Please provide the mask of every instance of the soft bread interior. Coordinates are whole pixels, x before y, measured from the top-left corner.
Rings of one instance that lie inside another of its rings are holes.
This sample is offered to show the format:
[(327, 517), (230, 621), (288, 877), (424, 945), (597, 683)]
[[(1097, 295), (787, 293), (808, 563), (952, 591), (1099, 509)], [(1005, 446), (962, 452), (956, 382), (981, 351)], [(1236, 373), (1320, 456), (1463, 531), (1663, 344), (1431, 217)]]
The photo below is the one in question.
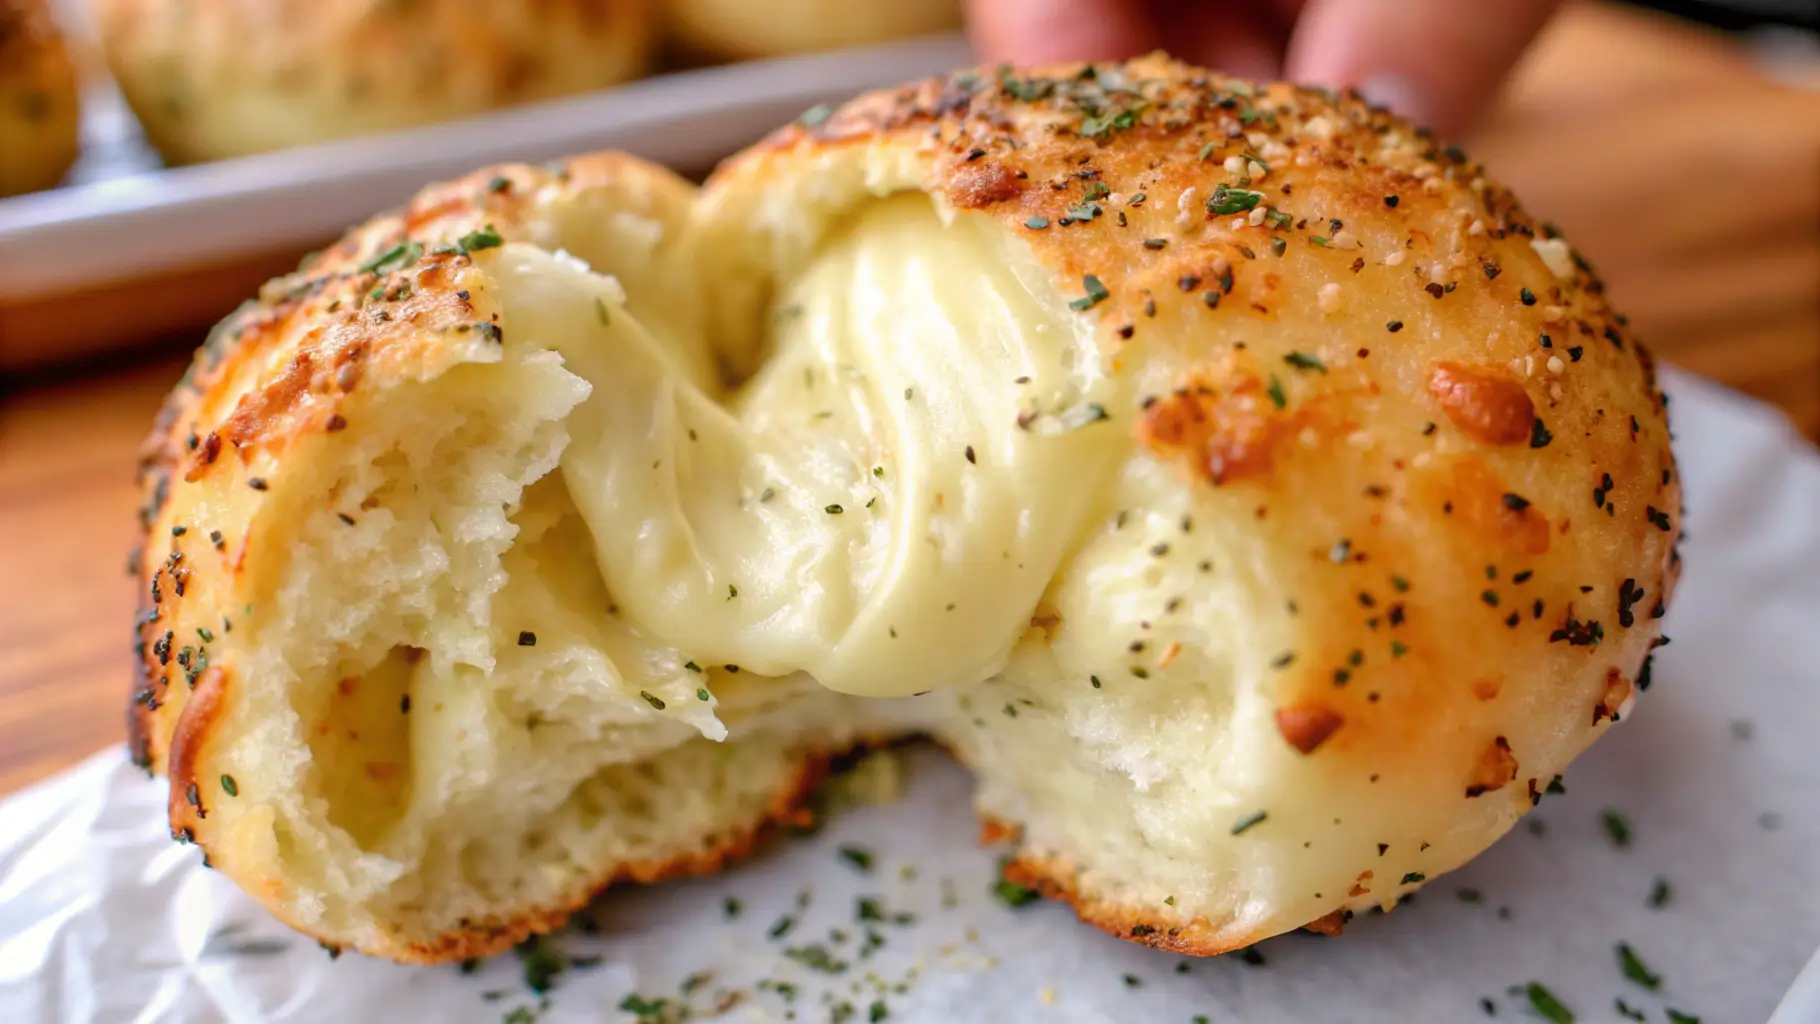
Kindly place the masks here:
[(282, 867), (295, 922), (321, 934), (417, 943), (534, 908), (572, 906), (609, 874), (639, 877), (737, 845), (800, 776), (805, 756), (876, 736), (932, 731), (979, 772), (981, 810), (1023, 828), (1027, 845), (1103, 896), (1134, 898), (1238, 934), (1274, 914), (1291, 926), (1316, 915), (1320, 853), (1233, 841), (1235, 823), (1267, 810), (1282, 828), (1303, 828), (1274, 796), (1298, 785), (1327, 785), (1274, 736), (1268, 681), (1292, 617), (1243, 511), (1134, 450), (1128, 431), (1105, 424), (1105, 409), (1130, 403), (1117, 389), (1165, 383), (1103, 378), (1091, 328), (1009, 233), (917, 194), (873, 201), (831, 234), (800, 276), (775, 284), (765, 367), (735, 395), (720, 395), (686, 315), (641, 317), (642, 300), (570, 253), (514, 243), (483, 255), (471, 287), (480, 308), (497, 308), (503, 340), (439, 374), (356, 400), (347, 430), (318, 439), (286, 480), (296, 517), (270, 526), (269, 598), (248, 624), (258, 638), (249, 697), (232, 711), (230, 770), (243, 776), (242, 834)]
[[(557, 465), (568, 436), (563, 422), (589, 390), (551, 354), (506, 346), (495, 361), (470, 363), (348, 415), (361, 426), (338, 435), (309, 461), (315, 481), (286, 476), (286, 484), (327, 499), (260, 541), (298, 552), (239, 627), (252, 632), (258, 651), (226, 731), (247, 733), (225, 766), (267, 821), (243, 834), (269, 837), (302, 925), (324, 933), (357, 936), (376, 927), (419, 939), (497, 916), (501, 907), (561, 905), (592, 885), (601, 864), (663, 863), (714, 848), (749, 825), (801, 768), (797, 745), (817, 742), (811, 724), (792, 719), (787, 738), (764, 737), (758, 724), (740, 742), (716, 743), (726, 734), (701, 691), (720, 684), (618, 618)], [(241, 812), (236, 800), (218, 803), (216, 814)]]

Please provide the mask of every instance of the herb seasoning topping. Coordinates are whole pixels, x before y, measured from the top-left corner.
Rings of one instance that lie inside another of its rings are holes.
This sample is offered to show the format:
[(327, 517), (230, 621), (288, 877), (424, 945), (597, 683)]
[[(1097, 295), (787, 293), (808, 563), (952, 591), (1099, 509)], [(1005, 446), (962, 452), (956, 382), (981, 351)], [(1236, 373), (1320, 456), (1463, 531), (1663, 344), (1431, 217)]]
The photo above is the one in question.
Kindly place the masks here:
[(1268, 816), (1267, 810), (1259, 810), (1241, 818), (1234, 823), (1230, 830), (1230, 834), (1236, 836), (1242, 834), (1265, 821)]
[(1083, 277), (1083, 287), (1086, 294), (1082, 297), (1069, 301), (1069, 308), (1076, 311), (1083, 311), (1089, 309), (1110, 297), (1110, 292), (1097, 276), (1092, 274), (1088, 274)]

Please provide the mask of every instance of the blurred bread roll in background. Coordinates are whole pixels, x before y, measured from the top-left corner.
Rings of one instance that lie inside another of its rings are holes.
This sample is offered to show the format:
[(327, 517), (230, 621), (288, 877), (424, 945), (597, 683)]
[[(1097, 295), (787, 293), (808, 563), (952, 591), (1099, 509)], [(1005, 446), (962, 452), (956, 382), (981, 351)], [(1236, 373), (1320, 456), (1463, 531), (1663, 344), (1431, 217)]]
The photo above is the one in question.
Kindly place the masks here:
[(683, 49), (705, 57), (724, 59), (752, 59), (882, 43), (898, 39), (959, 28), (962, 22), (961, 0), (898, 0), (886, 3), (854, 3), (841, 0), (777, 0), (765, 4), (746, 0), (670, 0), (665, 12), (669, 32)]
[(643, 74), (652, 48), (654, 19), (649, 0), (280, 0), (198, 3), (181, 0), (95, 0), (94, 16), (109, 65), (153, 146), (172, 164), (194, 163), (451, 120), (521, 103), (593, 91)]
[(0, 198), (52, 187), (62, 179), (77, 158), (79, 147), (79, 102), (76, 70), (64, 39), (51, 20), (45, 0), (0, 0)]

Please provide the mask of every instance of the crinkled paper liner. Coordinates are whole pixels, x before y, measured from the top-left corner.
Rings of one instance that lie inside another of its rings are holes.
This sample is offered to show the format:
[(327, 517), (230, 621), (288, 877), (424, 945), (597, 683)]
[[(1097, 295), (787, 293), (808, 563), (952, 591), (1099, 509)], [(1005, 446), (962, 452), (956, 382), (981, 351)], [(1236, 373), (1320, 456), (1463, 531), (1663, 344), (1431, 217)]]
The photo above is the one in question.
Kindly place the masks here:
[[(814, 837), (785, 839), (721, 878), (612, 892), (594, 909), (595, 934), (570, 929), (552, 943), (574, 962), (542, 1000), (527, 988), (521, 961), (510, 955), (473, 967), (402, 967), (353, 955), (331, 960), (312, 940), (292, 934), (166, 834), (163, 788), (143, 778), (116, 749), (0, 804), (0, 1021), (634, 1021), (622, 1004), (698, 1021), (1107, 1022), (1453, 1021), (1483, 1019), (1489, 999), (1498, 1019), (1533, 1020), (1528, 984), (1539, 983), (1582, 1021), (1622, 1021), (1616, 999), (1660, 1022), (1671, 1007), (1709, 1022), (1766, 1021), (1820, 941), (1820, 458), (1775, 413), (1710, 384), (1674, 374), (1671, 407), (1689, 503), (1688, 562), (1651, 687), (1629, 719), (1571, 768), (1565, 786), (1488, 852), (1391, 913), (1358, 918), (1338, 940), (1297, 933), (1264, 942), (1249, 955), (1190, 961), (1123, 943), (1077, 923), (1062, 905), (1011, 907), (993, 896), (994, 852), (977, 847), (965, 773), (932, 749), (911, 750), (903, 798), (841, 815)], [(1626, 978), (1615, 949), (1623, 941), (1661, 981), (1657, 992)], [(1615, 844), (1603, 819), (1613, 809), (1629, 823), (1629, 844)], [(1820, 1021), (1820, 1007), (1789, 1006), (1780, 1021)], [(841, 850), (871, 852), (865, 871)]]

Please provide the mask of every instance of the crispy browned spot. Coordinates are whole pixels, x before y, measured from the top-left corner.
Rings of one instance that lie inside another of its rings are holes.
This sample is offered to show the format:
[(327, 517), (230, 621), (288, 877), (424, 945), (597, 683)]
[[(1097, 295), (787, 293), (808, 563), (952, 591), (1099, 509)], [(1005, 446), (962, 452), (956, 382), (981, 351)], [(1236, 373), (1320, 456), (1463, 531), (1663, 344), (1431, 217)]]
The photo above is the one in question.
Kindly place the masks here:
[(990, 846), (1016, 840), (1021, 835), (1021, 828), (988, 815), (981, 815), (979, 823), (979, 843), (983, 846)]
[(1550, 546), (1552, 532), (1547, 518), (1536, 506), (1512, 501), (1507, 484), (1477, 452), (1452, 460), (1440, 482), (1444, 500), (1452, 506), (1454, 517), (1487, 541), (1532, 556), (1544, 554)]
[(1266, 477), (1273, 468), (1276, 445), (1292, 431), (1288, 417), (1273, 412), (1262, 382), (1248, 378), (1224, 393), (1205, 386), (1181, 389), (1149, 405), (1136, 425), (1137, 438), (1144, 446), (1161, 455), (1185, 458), (1193, 472), (1215, 486), (1241, 479)]
[(188, 482), (193, 482), (203, 476), (208, 466), (212, 465), (218, 458), (222, 447), (222, 440), (218, 433), (211, 431), (203, 440), (192, 459), (190, 468), (186, 470), (184, 479)]
[[(373, 240), (372, 249), (382, 252), (412, 234), (423, 234), (426, 227), (442, 220), (456, 218), (466, 213), (474, 207), (476, 192), (447, 189), (433, 192), (414, 201), (396, 230), (389, 231)], [(492, 193), (479, 193), (490, 197)]]
[(218, 666), (211, 666), (200, 674), (193, 690), (178, 717), (169, 742), (167, 768), (170, 785), (168, 812), (173, 834), (186, 830), (193, 836), (203, 808), (190, 804), (187, 791), (193, 785), (201, 785), (196, 773), (206, 742), (223, 713), (222, 703), (227, 685), (226, 671)]
[(1365, 870), (1359, 875), (1355, 884), (1349, 891), (1348, 896), (1357, 897), (1369, 894), (1371, 888), (1366, 883), (1373, 879), (1373, 871)]
[(1532, 505), (1514, 509), (1500, 496), (1500, 505), (1497, 513), (1500, 532), (1508, 538), (1514, 539), (1526, 553), (1537, 556), (1548, 549), (1550, 533), (1548, 519)]
[(1289, 744), (1304, 755), (1311, 754), (1344, 723), (1344, 716), (1326, 706), (1314, 703), (1302, 703), (1275, 711), (1276, 723), (1280, 733)]
[[(1185, 920), (1174, 914), (1174, 908), (1157, 908), (1097, 892), (1082, 883), (1078, 866), (1064, 859), (1027, 850), (1019, 851), (1004, 867), (1004, 879), (1037, 891), (1043, 898), (1068, 903), (1083, 922), (1119, 938), (1180, 955), (1211, 956), (1238, 950), (1269, 936), (1254, 929), (1233, 930), (1228, 927), (1217, 927), (1206, 918), (1198, 915)], [(1344, 908), (1311, 921), (1308, 927), (1326, 934), (1338, 934), (1338, 927), (1351, 920), (1354, 914)], [(1371, 877), (1369, 870), (1361, 876), (1361, 882)]]
[(1621, 708), (1632, 692), (1632, 683), (1615, 666), (1607, 671), (1605, 688), (1600, 699), (1593, 709), (1592, 724), (1596, 725), (1604, 719), (1609, 718), (1615, 721)]
[(1083, 922), (1118, 938), (1179, 955), (1211, 956), (1241, 948), (1265, 936), (1248, 934), (1238, 941), (1218, 933), (1203, 916), (1184, 921), (1177, 918), (1160, 916), (1149, 906), (1105, 898), (1080, 885), (1078, 868), (1069, 862), (1021, 851), (1004, 866), (1004, 879), (1036, 891), (1044, 898), (1069, 904)]
[(1021, 192), (1020, 183), (1013, 170), (1003, 164), (991, 163), (968, 164), (956, 171), (947, 187), (948, 198), (956, 208), (975, 209), (1012, 199)]
[(1304, 925), (1305, 930), (1331, 937), (1339, 937), (1342, 933), (1343, 927), (1351, 918), (1352, 912), (1343, 908), (1338, 908)]
[(1501, 691), (1501, 681), (1490, 679), (1476, 680), (1472, 685), (1472, 693), (1479, 701), (1490, 701), (1496, 698)]
[(1465, 795), (1471, 798), (1499, 789), (1515, 779), (1518, 771), (1518, 764), (1505, 737), (1499, 735), (1486, 749), (1475, 766), (1468, 780)]
[(275, 421), (284, 418), (311, 386), (315, 371), (312, 350), (302, 349), (293, 359), (278, 378), (256, 390), (249, 391), (219, 430), (220, 436), (237, 447), (250, 447), (265, 435)]
[(1533, 402), (1521, 384), (1503, 371), (1443, 360), (1434, 367), (1429, 380), (1429, 390), (1439, 401), (1450, 420), (1466, 435), (1484, 444), (1501, 445), (1524, 443), (1530, 439), (1535, 415)]
[[(312, 395), (329, 395), (353, 391), (361, 378), (369, 344), (363, 340), (351, 344), (320, 348), (304, 345), (275, 379), (243, 394), (232, 414), (207, 437), (201, 449), (195, 453), (184, 479), (192, 481), (202, 478), (219, 455), (223, 441), (232, 444), (245, 457), (260, 446), (278, 443), (301, 427), (297, 417), (309, 415)], [(413, 297), (403, 305), (403, 318), (415, 319), (424, 300)], [(324, 411), (316, 418), (325, 423), (331, 411)]]

